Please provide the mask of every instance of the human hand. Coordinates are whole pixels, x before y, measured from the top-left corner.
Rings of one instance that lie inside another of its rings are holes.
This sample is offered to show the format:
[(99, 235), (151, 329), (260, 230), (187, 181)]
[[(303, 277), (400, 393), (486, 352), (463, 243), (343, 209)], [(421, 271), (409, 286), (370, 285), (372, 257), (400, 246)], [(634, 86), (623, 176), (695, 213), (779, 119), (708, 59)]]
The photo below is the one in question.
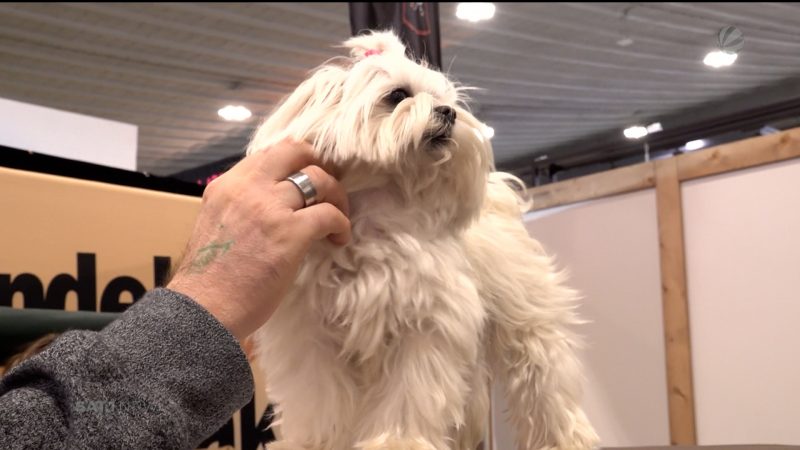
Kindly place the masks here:
[[(336, 179), (314, 163), (312, 147), (307, 143), (284, 141), (246, 157), (230, 170), (210, 183), (205, 189), (202, 205), (185, 255), (167, 288), (187, 295), (204, 307), (241, 341), (265, 323), (275, 310), (295, 279), (300, 264), (313, 241), (327, 238), (336, 245), (343, 245), (350, 241), (350, 226), (346, 193)], [(309, 176), (317, 192), (317, 204), (305, 208), (302, 194), (286, 177), (300, 170)]]

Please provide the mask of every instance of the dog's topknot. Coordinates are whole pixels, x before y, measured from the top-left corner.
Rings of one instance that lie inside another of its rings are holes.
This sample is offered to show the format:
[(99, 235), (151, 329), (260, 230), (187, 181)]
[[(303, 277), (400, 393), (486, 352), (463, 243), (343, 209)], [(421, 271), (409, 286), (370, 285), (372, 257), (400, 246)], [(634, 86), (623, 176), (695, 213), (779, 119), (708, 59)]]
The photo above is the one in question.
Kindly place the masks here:
[(405, 55), (406, 49), (404, 45), (398, 37), (392, 31), (370, 31), (369, 33), (353, 37), (344, 42), (343, 46), (350, 49), (350, 55), (357, 61), (365, 58), (374, 54), (394, 54)]

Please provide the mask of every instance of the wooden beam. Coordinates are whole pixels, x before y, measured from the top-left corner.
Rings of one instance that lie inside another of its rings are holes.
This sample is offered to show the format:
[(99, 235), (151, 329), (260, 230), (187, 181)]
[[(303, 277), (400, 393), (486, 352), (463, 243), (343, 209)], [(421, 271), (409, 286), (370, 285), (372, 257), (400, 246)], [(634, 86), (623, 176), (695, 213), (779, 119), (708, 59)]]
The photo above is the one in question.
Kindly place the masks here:
[(527, 191), (533, 200), (532, 211), (572, 203), (649, 188), (655, 185), (653, 167), (652, 163), (642, 163), (560, 182), (532, 188)]
[(696, 445), (695, 417), (689, 320), (684, 249), (683, 220), (680, 185), (676, 157), (655, 162), (656, 189), (662, 294), (662, 300), (666, 356), (668, 399), (671, 445)]
[[(742, 140), (680, 155), (675, 158), (679, 180), (683, 181), (796, 158), (800, 158), (800, 127), (778, 133)], [(533, 211), (649, 188), (655, 186), (654, 163), (649, 162), (598, 173), (532, 188), (527, 191), (533, 200)]]
[(683, 154), (676, 158), (678, 167), (678, 176), (681, 181), (738, 170), (800, 157), (800, 127), (774, 134), (746, 139), (709, 148), (705, 150)]

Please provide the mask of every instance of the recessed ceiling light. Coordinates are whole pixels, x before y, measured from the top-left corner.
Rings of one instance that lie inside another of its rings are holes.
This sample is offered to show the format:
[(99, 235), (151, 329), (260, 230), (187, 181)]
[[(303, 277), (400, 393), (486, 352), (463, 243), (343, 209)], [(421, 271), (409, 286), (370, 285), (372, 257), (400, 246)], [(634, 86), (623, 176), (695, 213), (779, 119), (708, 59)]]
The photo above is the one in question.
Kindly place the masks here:
[(633, 44), (634, 42), (633, 38), (627, 37), (623, 37), (616, 42), (617, 45), (621, 47), (627, 47)]
[(467, 2), (465, 3), (459, 3), (457, 7), (456, 16), (460, 19), (472, 22), (477, 22), (481, 20), (487, 20), (492, 18), (495, 13), (495, 5), (492, 3)]
[(647, 133), (650, 134), (658, 132), (663, 131), (663, 128), (659, 121), (651, 124), (646, 127)]
[(218, 115), (224, 119), (228, 121), (242, 121), (249, 118), (253, 115), (250, 110), (244, 106), (238, 105), (228, 105), (218, 111)]
[(708, 53), (705, 57), (703, 61), (705, 65), (715, 68), (718, 68), (732, 65), (736, 60), (738, 56), (736, 53), (732, 53), (720, 50), (716, 50)]
[(487, 139), (492, 139), (495, 133), (493, 127), (487, 126), (485, 126), (483, 131), (484, 135)]
[(694, 140), (687, 142), (684, 146), (684, 147), (687, 151), (691, 151), (696, 150), (702, 148), (706, 146), (706, 144), (705, 140), (700, 139), (698, 140)]
[(647, 135), (648, 133), (647, 128), (643, 126), (638, 125), (632, 126), (624, 129), (623, 133), (626, 138), (631, 139), (638, 139)]

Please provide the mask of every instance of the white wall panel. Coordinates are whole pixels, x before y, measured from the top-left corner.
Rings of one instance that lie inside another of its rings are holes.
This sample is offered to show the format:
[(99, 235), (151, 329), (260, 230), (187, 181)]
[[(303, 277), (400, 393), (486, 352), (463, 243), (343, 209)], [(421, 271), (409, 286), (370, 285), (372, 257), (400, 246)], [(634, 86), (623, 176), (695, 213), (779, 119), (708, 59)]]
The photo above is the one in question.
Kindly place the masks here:
[(684, 218), (696, 412), (699, 444), (800, 444), (800, 291), (800, 161), (795, 160), (692, 181), (683, 184)]
[(86, 162), (129, 170), (136, 170), (138, 128), (133, 125), (0, 98), (0, 145)]
[[(526, 218), (528, 229), (570, 274), (570, 285), (580, 290), (585, 297), (580, 308), (580, 314), (591, 322), (580, 329), (588, 346), (582, 355), (587, 375), (585, 409), (601, 437), (603, 446), (669, 445), (668, 417), (659, 264), (656, 205), (654, 190), (649, 190), (533, 213)], [(501, 419), (504, 406), (501, 398), (494, 396), (496, 450), (513, 449), (513, 433)]]

